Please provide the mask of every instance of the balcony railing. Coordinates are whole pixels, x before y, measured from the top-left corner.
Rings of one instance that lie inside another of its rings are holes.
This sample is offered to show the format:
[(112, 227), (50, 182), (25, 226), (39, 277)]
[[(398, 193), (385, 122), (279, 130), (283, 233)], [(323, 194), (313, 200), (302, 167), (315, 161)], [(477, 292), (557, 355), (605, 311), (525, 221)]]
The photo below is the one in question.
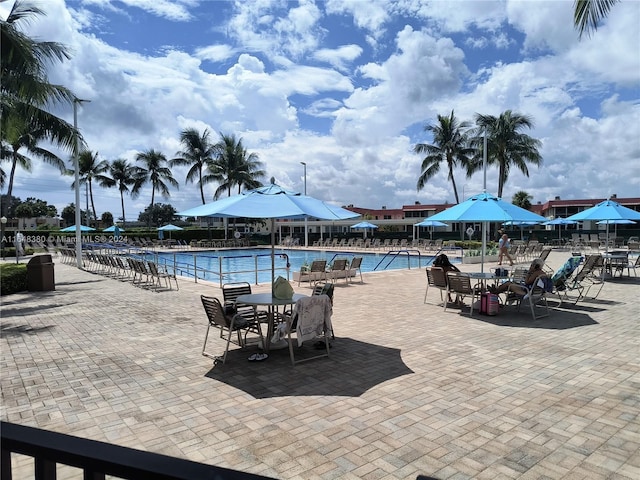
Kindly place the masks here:
[[(11, 456), (15, 453), (34, 458), (34, 480), (56, 480), (56, 464), (68, 465), (83, 470), (83, 480), (104, 480), (106, 475), (124, 479), (149, 480), (262, 480), (271, 478), (204, 464), (159, 454), (142, 451), (106, 443), (1, 421), (0, 426), (1, 445), (0, 472), (0, 480), (12, 480), (14, 476), (12, 470)], [(16, 475), (21, 480), (25, 477)]]

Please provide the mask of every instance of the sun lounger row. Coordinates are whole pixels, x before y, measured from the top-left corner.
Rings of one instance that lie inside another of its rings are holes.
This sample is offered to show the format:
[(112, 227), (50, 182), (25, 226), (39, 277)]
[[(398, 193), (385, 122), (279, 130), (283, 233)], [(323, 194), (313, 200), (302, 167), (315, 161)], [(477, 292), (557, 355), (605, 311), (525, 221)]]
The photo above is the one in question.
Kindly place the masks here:
[(128, 281), (136, 286), (156, 291), (173, 289), (172, 281), (178, 291), (179, 287), (175, 274), (170, 273), (162, 266), (156, 264), (155, 262), (124, 255), (98, 253), (86, 250), (83, 254), (83, 266), (88, 271), (122, 281)]
[(217, 240), (193, 240), (187, 245), (191, 247), (202, 248), (233, 248), (250, 247), (249, 240), (244, 238), (239, 239)]

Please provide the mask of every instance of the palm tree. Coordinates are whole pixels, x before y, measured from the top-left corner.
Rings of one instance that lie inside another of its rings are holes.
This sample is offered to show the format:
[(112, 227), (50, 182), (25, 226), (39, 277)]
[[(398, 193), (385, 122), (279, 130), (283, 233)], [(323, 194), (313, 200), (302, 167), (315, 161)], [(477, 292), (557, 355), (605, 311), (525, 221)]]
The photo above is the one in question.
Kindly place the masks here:
[(207, 182), (203, 177), (202, 170), (213, 163), (216, 151), (215, 145), (211, 143), (209, 130), (205, 129), (202, 135), (194, 128), (189, 128), (182, 131), (180, 135), (180, 141), (184, 149), (176, 153), (176, 158), (169, 161), (169, 166), (190, 166), (185, 181), (192, 183), (197, 180), (201, 195), (202, 203), (206, 204), (203, 187)]
[[(97, 151), (95, 154), (88, 150), (84, 150), (79, 153), (78, 159), (79, 171), (79, 181), (80, 185), (88, 184), (89, 193), (93, 215), (93, 218), (97, 220), (97, 216), (94, 201), (92, 187), (94, 179), (100, 184), (109, 181), (109, 177), (104, 173), (107, 173), (109, 169), (109, 163), (105, 160), (99, 160)], [(75, 189), (75, 179), (70, 188)], [(75, 173), (72, 169), (69, 173)]]
[(579, 39), (585, 33), (589, 36), (597, 30), (599, 24), (608, 14), (612, 6), (620, 0), (574, 0), (574, 26), (579, 32)]
[(72, 103), (74, 96), (71, 91), (62, 86), (49, 83), (46, 73), (47, 66), (52, 62), (65, 60), (70, 58), (63, 45), (55, 42), (40, 42), (30, 38), (19, 30), (20, 23), (28, 22), (31, 17), (45, 14), (42, 10), (28, 3), (17, 0), (6, 20), (0, 20), (0, 76), (3, 80), (0, 84), (0, 113), (2, 138), (5, 139), (7, 131), (16, 118), (30, 127), (32, 131), (39, 131), (41, 135), (64, 148), (71, 149), (74, 143), (74, 130), (71, 125), (47, 111), (42, 107), (61, 102)]
[(507, 110), (498, 117), (488, 115), (476, 114), (476, 120), (477, 128), (472, 142), (479, 147), (476, 155), (467, 170), (469, 176), (473, 173), (483, 168), (482, 161), (482, 136), (486, 131), (487, 139), (487, 165), (497, 164), (499, 169), (498, 186), (498, 197), (502, 197), (503, 189), (512, 167), (519, 169), (524, 175), (529, 176), (527, 162), (537, 166), (542, 165), (542, 158), (538, 150), (542, 143), (538, 140), (518, 131), (524, 128), (533, 128), (533, 121), (531, 117)]
[(528, 194), (526, 191), (520, 190), (513, 195), (512, 200), (512, 204), (516, 205), (524, 209), (528, 210), (532, 207), (531, 200), (533, 199), (532, 195)]
[(31, 170), (32, 159), (19, 151), (24, 148), (28, 154), (39, 157), (47, 163), (57, 167), (63, 174), (66, 170), (64, 163), (57, 155), (45, 149), (38, 146), (38, 142), (44, 139), (46, 135), (44, 131), (35, 129), (25, 120), (17, 116), (13, 116), (9, 119), (4, 120), (5, 128), (3, 132), (0, 150), (0, 160), (11, 162), (11, 168), (8, 182), (7, 193), (9, 199), (11, 196), (17, 164), (27, 171)]
[(140, 171), (152, 185), (151, 210), (153, 211), (156, 189), (165, 198), (170, 196), (168, 184), (178, 189), (179, 185), (174, 178), (170, 169), (166, 165), (168, 162), (164, 154), (153, 149), (147, 151), (136, 155), (136, 160), (146, 165)]
[(128, 193), (132, 198), (136, 198), (146, 178), (144, 174), (140, 168), (129, 164), (125, 159), (115, 159), (109, 167), (109, 171), (110, 177), (106, 177), (100, 181), (100, 185), (108, 188), (117, 187), (120, 193), (121, 198), (122, 216), (123, 227), (126, 227), (126, 220), (124, 204), (124, 194)]
[(426, 154), (422, 162), (421, 171), (417, 184), (418, 191), (424, 188), (427, 182), (439, 173), (442, 163), (446, 164), (448, 171), (448, 179), (452, 182), (456, 203), (460, 203), (453, 172), (455, 166), (467, 167), (474, 149), (470, 148), (466, 130), (469, 126), (469, 122), (461, 122), (456, 118), (453, 109), (449, 117), (438, 115), (438, 125), (426, 125), (424, 130), (433, 134), (433, 144), (425, 144), (419, 143), (415, 145), (414, 152), (418, 154)]
[(226, 135), (221, 133), (221, 139), (216, 145), (217, 156), (214, 162), (208, 166), (208, 174), (204, 177), (206, 184), (215, 181), (220, 184), (214, 194), (214, 199), (218, 199), (224, 191), (230, 196), (232, 188), (237, 186), (239, 194), (243, 187), (249, 189), (258, 188), (261, 184), (260, 180), (266, 173), (261, 169), (262, 163), (258, 159), (258, 154), (254, 153), (248, 153), (242, 142), (241, 138), (236, 140), (235, 135)]

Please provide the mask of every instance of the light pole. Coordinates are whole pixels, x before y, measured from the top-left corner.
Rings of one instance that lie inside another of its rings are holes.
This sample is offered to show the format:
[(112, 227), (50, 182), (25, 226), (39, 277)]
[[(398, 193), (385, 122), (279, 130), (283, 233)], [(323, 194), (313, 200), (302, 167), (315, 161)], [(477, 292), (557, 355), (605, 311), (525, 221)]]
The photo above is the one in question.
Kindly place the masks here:
[(75, 219), (76, 233), (75, 237), (76, 243), (76, 260), (78, 269), (82, 269), (82, 256), (81, 223), (80, 198), (79, 171), (79, 145), (78, 138), (77, 115), (77, 106), (83, 102), (89, 102), (89, 100), (83, 100), (78, 98), (74, 98), (73, 103), (74, 125), (74, 157), (75, 179)]
[[(308, 218), (306, 215), (304, 221), (305, 237), (304, 235), (305, 248), (309, 247), (308, 246)], [(303, 165), (304, 171), (304, 194), (306, 197), (307, 193), (307, 166), (305, 162), (299, 162)]]
[(2, 248), (1, 256), (3, 260), (4, 258), (4, 249), (5, 243), (4, 232), (5, 226), (7, 222), (7, 217), (3, 216), (0, 219), (0, 224), (1, 230), (0, 234), (1, 240), (1, 250)]

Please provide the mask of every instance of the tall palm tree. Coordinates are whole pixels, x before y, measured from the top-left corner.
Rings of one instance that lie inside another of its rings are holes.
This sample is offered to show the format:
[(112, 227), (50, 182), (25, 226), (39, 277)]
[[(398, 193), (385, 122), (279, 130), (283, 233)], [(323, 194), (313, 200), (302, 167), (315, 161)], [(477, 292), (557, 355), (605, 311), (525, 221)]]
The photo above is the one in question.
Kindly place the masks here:
[(72, 103), (75, 97), (71, 91), (60, 85), (51, 84), (48, 80), (46, 72), (47, 68), (52, 62), (65, 60), (70, 58), (64, 46), (55, 42), (40, 42), (30, 38), (19, 30), (20, 25), (29, 21), (31, 17), (45, 14), (42, 10), (32, 4), (17, 0), (6, 20), (0, 20), (0, 86), (0, 112), (2, 139), (15, 116), (28, 125), (32, 130), (41, 132), (42, 136), (64, 148), (71, 149), (74, 143), (74, 130), (71, 125), (43, 108), (54, 103)]
[(456, 203), (459, 203), (459, 199), (453, 171), (456, 166), (467, 167), (474, 150), (469, 146), (467, 130), (470, 126), (468, 122), (461, 122), (456, 118), (453, 109), (449, 116), (437, 115), (438, 124), (425, 126), (424, 130), (433, 134), (433, 144), (417, 143), (414, 148), (414, 152), (418, 154), (426, 154), (422, 162), (421, 171), (417, 184), (418, 191), (424, 188), (427, 182), (439, 173), (442, 163), (446, 164), (448, 172), (448, 179), (452, 182)]
[(185, 181), (192, 183), (197, 180), (201, 195), (202, 203), (206, 204), (204, 193), (204, 186), (207, 182), (203, 177), (203, 169), (214, 162), (216, 151), (215, 145), (210, 140), (210, 131), (206, 128), (201, 135), (196, 128), (189, 128), (182, 131), (180, 135), (180, 141), (184, 149), (177, 152), (176, 157), (169, 161), (169, 166), (190, 166)]
[(144, 164), (142, 171), (146, 178), (151, 184), (152, 188), (151, 207), (151, 211), (153, 211), (156, 190), (165, 198), (170, 197), (169, 185), (178, 189), (179, 185), (174, 178), (170, 169), (166, 166), (168, 162), (164, 154), (153, 149), (145, 151), (136, 155), (136, 161), (140, 162)]
[(612, 6), (620, 1), (618, 0), (574, 0), (574, 26), (579, 32), (579, 39), (585, 33), (589, 36), (597, 30), (599, 24), (608, 14)]
[[(88, 184), (88, 188), (94, 220), (98, 218), (96, 212), (92, 188), (94, 180), (101, 184), (109, 181), (109, 177), (105, 175), (109, 170), (109, 163), (105, 160), (100, 160), (98, 156), (98, 152), (94, 153), (88, 150), (84, 150), (79, 153), (78, 159), (79, 171), (79, 184), (81, 185)], [(75, 189), (75, 179), (70, 188)], [(69, 173), (75, 173), (72, 169)]]
[(483, 168), (482, 161), (482, 135), (486, 130), (487, 138), (487, 165), (497, 165), (499, 169), (498, 184), (498, 197), (502, 197), (503, 189), (512, 167), (519, 169), (525, 176), (529, 176), (527, 162), (540, 167), (542, 159), (538, 149), (543, 143), (519, 131), (523, 128), (533, 128), (533, 121), (531, 117), (508, 110), (497, 116), (477, 114), (475, 119), (477, 126), (473, 142), (479, 147), (477, 153), (468, 169), (468, 175)]
[(100, 185), (108, 188), (115, 187), (119, 190), (121, 198), (122, 216), (123, 227), (126, 227), (126, 220), (124, 204), (124, 194), (127, 193), (133, 198), (137, 197), (146, 177), (140, 168), (129, 164), (125, 159), (115, 159), (109, 167), (109, 177), (106, 177), (100, 181)]
[(218, 199), (222, 193), (226, 192), (230, 196), (233, 187), (237, 187), (239, 194), (243, 187), (249, 189), (256, 188), (261, 185), (260, 179), (266, 174), (261, 168), (262, 164), (258, 159), (258, 154), (254, 153), (248, 153), (242, 142), (242, 138), (236, 139), (235, 135), (228, 135), (220, 133), (221, 139), (216, 145), (216, 150), (217, 154), (214, 162), (208, 166), (208, 173), (204, 178), (207, 183), (215, 181), (220, 184), (214, 194), (214, 199)]
[(19, 165), (27, 171), (31, 170), (32, 159), (28, 156), (20, 152), (23, 148), (28, 155), (39, 157), (46, 162), (56, 167), (63, 173), (66, 171), (64, 163), (58, 156), (48, 150), (38, 146), (38, 142), (46, 138), (46, 134), (43, 130), (33, 129), (29, 122), (22, 118), (17, 116), (13, 116), (4, 120), (5, 126), (2, 137), (0, 149), (0, 160), (11, 162), (7, 191), (8, 198), (11, 198), (16, 168)]

